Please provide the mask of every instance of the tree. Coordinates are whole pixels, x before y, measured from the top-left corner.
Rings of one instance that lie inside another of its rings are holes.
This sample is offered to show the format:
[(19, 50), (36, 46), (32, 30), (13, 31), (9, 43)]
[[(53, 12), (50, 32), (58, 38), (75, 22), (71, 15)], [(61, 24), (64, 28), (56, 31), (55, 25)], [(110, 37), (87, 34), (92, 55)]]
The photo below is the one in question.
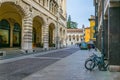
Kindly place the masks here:
[(67, 28), (71, 28), (71, 16), (69, 15), (67, 23)]
[(75, 22), (71, 21), (71, 16), (69, 15), (67, 22), (67, 28), (70, 29), (68, 28), (76, 29), (78, 24)]
[(75, 22), (71, 22), (71, 28), (76, 29), (78, 24)]

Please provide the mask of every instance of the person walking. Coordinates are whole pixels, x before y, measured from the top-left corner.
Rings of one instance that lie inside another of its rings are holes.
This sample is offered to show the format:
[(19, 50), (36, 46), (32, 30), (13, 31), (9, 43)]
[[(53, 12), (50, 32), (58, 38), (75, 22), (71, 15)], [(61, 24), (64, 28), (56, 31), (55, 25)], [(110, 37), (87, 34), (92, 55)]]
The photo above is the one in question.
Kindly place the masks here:
[(91, 47), (90, 43), (89, 45), (88, 43), (88, 49), (90, 52)]

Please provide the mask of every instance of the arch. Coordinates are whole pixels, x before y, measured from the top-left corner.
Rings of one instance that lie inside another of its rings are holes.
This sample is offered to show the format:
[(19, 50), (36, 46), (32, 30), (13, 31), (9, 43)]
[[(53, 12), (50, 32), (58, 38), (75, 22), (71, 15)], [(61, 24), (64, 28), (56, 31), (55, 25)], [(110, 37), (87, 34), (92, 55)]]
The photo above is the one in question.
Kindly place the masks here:
[[(22, 42), (21, 38), (22, 26), (21, 27), (22, 23), (22, 18), (23, 18), (25, 14), (23, 9), (22, 6), (18, 5), (20, 4), (16, 5), (14, 1), (13, 2), (11, 1), (8, 2), (8, 0), (3, 2), (2, 3), (0, 7), (0, 20), (3, 20), (4, 19), (8, 21), (9, 23), (9, 29), (8, 34), (9, 32), (8, 36), (9, 40), (9, 44), (5, 45), (7, 46), (3, 45), (1, 46), (4, 47), (20, 47), (21, 45), (21, 40)], [(5, 29), (5, 26), (4, 27)]]
[(57, 24), (56, 23), (54, 20), (48, 18), (49, 22), (48, 20), (48, 24), (51, 25), (51, 24), (55, 26), (55, 28)]
[(79, 35), (76, 35), (77, 41), (79, 41), (80, 37), (79, 39)]
[(55, 47), (55, 26), (52, 22), (49, 26), (49, 47)]
[(72, 36), (73, 40), (75, 40), (75, 35)]
[(0, 47), (8, 47), (10, 44), (10, 26), (9, 22), (5, 19), (2, 19), (0, 22)]
[(71, 41), (71, 35), (69, 35), (69, 41)]
[[(6, 5), (8, 6), (3, 9), (3, 10), (0, 10), (2, 13), (1, 15), (0, 13), (0, 16), (5, 14), (6, 13), (8, 13), (4, 11), (8, 10), (12, 10), (11, 9), (7, 9), (13, 7), (15, 8), (13, 9), (17, 11), (18, 13), (19, 11), (19, 16), (22, 16), (22, 19), (27, 13), (24, 7), (24, 6), (18, 3), (19, 4), (15, 4), (18, 2), (13, 0), (8, 1), (8, 0), (7, 1), (5, 0), (3, 1), (2, 2), (0, 8), (1, 9), (2, 9), (2, 7), (6, 6)], [(15, 13), (17, 12), (13, 11), (11, 11), (11, 13)], [(7, 15), (5, 15), (5, 16), (6, 16)]]
[(0, 22), (0, 28), (3, 29), (10, 29), (10, 25), (8, 21), (6, 19), (2, 19)]
[(45, 23), (45, 22), (44, 18), (38, 15), (37, 15), (33, 17), (33, 21), (36, 20), (42, 24), (43, 26)]
[(42, 42), (43, 36), (42, 38), (43, 32), (42, 34), (43, 29), (44, 21), (41, 17), (37, 16), (35, 18), (34, 16), (33, 23), (33, 35), (32, 33), (33, 38), (32, 36), (33, 40), (32, 38), (33, 42), (32, 41), (33, 45), (33, 49), (35, 47), (43, 47), (43, 40)]

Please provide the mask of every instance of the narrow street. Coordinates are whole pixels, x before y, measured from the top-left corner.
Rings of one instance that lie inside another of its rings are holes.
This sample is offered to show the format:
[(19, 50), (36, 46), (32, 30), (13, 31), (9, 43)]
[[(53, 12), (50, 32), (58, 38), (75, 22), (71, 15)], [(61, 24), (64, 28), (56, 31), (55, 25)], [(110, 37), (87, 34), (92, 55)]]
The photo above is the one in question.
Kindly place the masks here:
[[(0, 80), (120, 80), (120, 0), (0, 0)], [(96, 54), (91, 54), (94, 53)]]
[(46, 53), (48, 54), (41, 55), (40, 53), (40, 55), (24, 58), (26, 59), (17, 60), (13, 62), (6, 63), (0, 64), (0, 80), (22, 80), (22, 78), (26, 78), (24, 77), (28, 76), (33, 73), (37, 71), (41, 70), (46, 67), (54, 63), (59, 60), (61, 60), (61, 59), (70, 55), (79, 50), (78, 48), (68, 48), (70, 49), (57, 50), (59, 51), (51, 52)]
[(84, 68), (84, 63), (85, 59), (89, 56), (88, 52), (89, 54), (88, 50), (79, 50), (79, 48), (75, 46), (72, 47), (51, 52), (50, 52), (46, 54), (28, 57), (24, 59), (18, 60), (11, 62), (0, 64), (0, 80), (119, 80), (118, 77), (120, 74), (115, 72), (110, 73), (110, 72), (107, 71), (103, 72), (98, 70), (97, 68), (93, 71), (89, 71)]

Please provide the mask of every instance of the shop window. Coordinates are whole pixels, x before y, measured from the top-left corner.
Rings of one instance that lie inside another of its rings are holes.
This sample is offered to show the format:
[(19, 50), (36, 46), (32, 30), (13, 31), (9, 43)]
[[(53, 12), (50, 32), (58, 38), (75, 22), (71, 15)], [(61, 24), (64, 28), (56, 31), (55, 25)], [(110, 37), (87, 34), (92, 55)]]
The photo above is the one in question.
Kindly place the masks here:
[(20, 45), (21, 36), (20, 38), (21, 35), (21, 29), (19, 24), (17, 23), (14, 24), (13, 35), (13, 46), (15, 47), (19, 47)]
[(10, 33), (10, 29), (9, 22), (6, 20), (4, 19), (0, 21), (0, 47), (8, 47), (9, 46), (10, 38), (9, 40)]
[(36, 42), (36, 30), (37, 29), (33, 28), (32, 39), (33, 44), (37, 43)]

